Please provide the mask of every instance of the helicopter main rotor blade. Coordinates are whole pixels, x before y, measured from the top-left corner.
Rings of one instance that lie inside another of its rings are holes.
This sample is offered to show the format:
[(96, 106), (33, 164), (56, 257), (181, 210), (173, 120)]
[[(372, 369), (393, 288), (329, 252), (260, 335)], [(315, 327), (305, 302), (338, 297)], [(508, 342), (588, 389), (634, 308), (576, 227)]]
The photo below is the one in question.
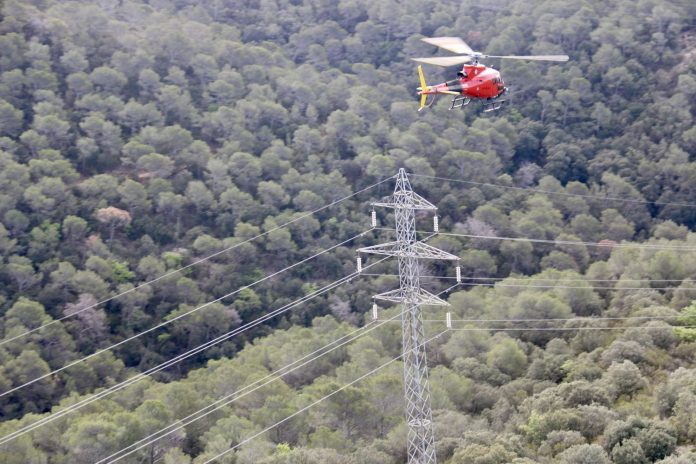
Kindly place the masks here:
[(540, 55), (518, 56), (503, 56), (489, 55), (485, 55), (486, 58), (493, 58), (512, 59), (525, 60), (546, 61), (565, 62), (569, 60), (569, 57), (566, 55)]
[(421, 40), (427, 43), (452, 52), (459, 54), (473, 54), (474, 52), (461, 38), (455, 37), (435, 37), (431, 38), (422, 38)]
[(463, 55), (465, 56), (457, 56), (435, 57), (413, 58), (411, 59), (416, 62), (429, 64), (438, 66), (447, 67), (466, 63), (471, 61), (473, 59), (469, 56)]

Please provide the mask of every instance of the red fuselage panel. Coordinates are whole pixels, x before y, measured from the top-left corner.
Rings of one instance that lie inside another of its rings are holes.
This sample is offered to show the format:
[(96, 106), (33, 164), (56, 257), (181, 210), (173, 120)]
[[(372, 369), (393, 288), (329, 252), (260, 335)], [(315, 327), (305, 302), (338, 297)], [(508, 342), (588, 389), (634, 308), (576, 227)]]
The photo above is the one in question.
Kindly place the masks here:
[(430, 87), (430, 91), (425, 93), (434, 94), (448, 92), (448, 93), (455, 92), (471, 98), (484, 99), (497, 98), (504, 90), (504, 83), (498, 71), (477, 63), (476, 65), (465, 65), (462, 69), (461, 76), (457, 79)]
[(463, 71), (467, 76), (460, 78), (462, 86), (462, 94), (475, 98), (495, 98), (502, 92), (504, 85), (499, 72), (481, 65), (473, 66), (464, 66)]

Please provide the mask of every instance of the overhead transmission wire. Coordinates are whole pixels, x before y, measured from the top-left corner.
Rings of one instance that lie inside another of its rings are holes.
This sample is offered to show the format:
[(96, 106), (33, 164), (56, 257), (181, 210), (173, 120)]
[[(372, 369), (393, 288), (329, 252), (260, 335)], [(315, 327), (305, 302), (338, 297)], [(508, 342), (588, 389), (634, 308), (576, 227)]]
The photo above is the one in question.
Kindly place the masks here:
[[(68, 407), (16, 431), (0, 438), (0, 446), (14, 439), (39, 427), (58, 419), (83, 407), (93, 402), (103, 398), (123, 389), (151, 375), (175, 364), (208, 348), (226, 340), (236, 335), (249, 328), (251, 323), (228, 332), (220, 336), (193, 349), (181, 354), (142, 373), (136, 375), (107, 389), (82, 400)], [(353, 276), (348, 276), (332, 283), (306, 296), (280, 308), (273, 313), (252, 321), (260, 323), (308, 300), (349, 280)]]
[[(256, 433), (246, 438), (237, 444), (207, 460), (202, 464), (209, 464), (223, 456), (235, 450), (263, 434), (282, 424), (344, 390), (384, 368), (401, 358), (404, 355), (399, 355), (370, 371), (313, 402), (297, 411)], [(427, 340), (420, 346), (422, 346), (438, 338), (449, 331), (468, 331), (468, 328), (448, 328)], [(587, 328), (576, 328), (575, 330), (583, 330)], [(622, 330), (628, 329), (625, 326)], [(554, 331), (559, 329), (550, 329)]]
[[(568, 318), (506, 318), (492, 319), (486, 318), (450, 319), (449, 322), (479, 323), (508, 323), (531, 322), (567, 322), (571, 321), (586, 322), (632, 320), (651, 320), (676, 319), (684, 317), (684, 315), (654, 315), (652, 316), (578, 316)], [(545, 327), (517, 328), (513, 330), (623, 330), (632, 328), (650, 330), (674, 328), (696, 328), (696, 326), (685, 326), (655, 327), (650, 326), (594, 327), (562, 328)], [(398, 277), (398, 274), (363, 273), (364, 276), (381, 276)], [(424, 319), (423, 322), (432, 323), (447, 323), (447, 319)], [(476, 328), (476, 331), (491, 330), (509, 330), (509, 328), (492, 327), (488, 328)], [(456, 279), (456, 277), (440, 276), (420, 276), (424, 278), (449, 279)], [(549, 286), (543, 288), (581, 288), (594, 289), (597, 287), (577, 287)], [(448, 292), (455, 287), (468, 284), (465, 282), (459, 282), (443, 292)], [(675, 279), (658, 279), (658, 281), (679, 281)], [(478, 277), (478, 279), (503, 279), (501, 278)], [(656, 289), (652, 287), (640, 287), (635, 289)], [(696, 290), (696, 287), (683, 289), (685, 290)], [(600, 278), (593, 281), (608, 281)], [(478, 284), (481, 285), (501, 285), (497, 284)], [(665, 289), (678, 289), (673, 286)], [(392, 320), (379, 320), (386, 323)], [(537, 279), (541, 280), (554, 280), (552, 279)], [(581, 279), (568, 279), (572, 281)], [(528, 287), (523, 285), (517, 287)], [(616, 288), (617, 291), (623, 288)]]
[[(675, 319), (685, 317), (682, 315), (655, 315), (653, 316), (576, 316), (568, 318), (501, 318), (497, 319), (477, 318), (456, 319), (452, 318), (450, 322), (479, 323), (506, 323), (529, 322), (558, 322), (579, 321), (584, 322), (607, 321), (638, 320), (648, 320)], [(432, 319), (427, 319), (423, 322), (446, 322), (446, 320)], [(671, 326), (674, 327), (685, 327), (683, 326)]]
[[(682, 245), (666, 245), (643, 243), (608, 243), (564, 240), (555, 240), (520, 237), (501, 237), (497, 236), (441, 232), (440, 235), (474, 239), (482, 239), (506, 241), (517, 241), (558, 245), (565, 245), (586, 246), (606, 248), (629, 248), (679, 251), (696, 251), (696, 246)], [(394, 229), (380, 228), (380, 230), (392, 230)], [(427, 233), (420, 230), (418, 233)]]
[(613, 330), (626, 330), (630, 329), (645, 330), (661, 330), (681, 328), (696, 328), (696, 326), (678, 326), (664, 327), (642, 326), (632, 326), (600, 327), (593, 327), (590, 326), (586, 327), (529, 327), (525, 328), (521, 327), (501, 328), (486, 328), (476, 327), (452, 328), (449, 330), (456, 331), (479, 332), (486, 331), (490, 331), (494, 332), (507, 331), (524, 332), (529, 331), (533, 332), (538, 331), (590, 331)]
[(284, 228), (294, 223), (311, 216), (371, 189), (395, 177), (391, 176), (371, 185), (318, 208), (307, 213), (303, 214), (272, 228), (247, 239), (206, 256), (198, 259), (186, 265), (171, 271), (112, 296), (82, 308), (72, 313), (46, 323), (34, 328), (8, 338), (0, 340), (0, 346), (31, 334), (85, 311), (99, 306), (126, 295), (190, 268), (230, 251), (240, 246), (265, 236), (271, 233)]
[(531, 285), (507, 284), (498, 282), (492, 283), (484, 283), (462, 282), (461, 286), (473, 286), (503, 288), (526, 288), (549, 289), (580, 289), (597, 290), (620, 291), (658, 290), (667, 291), (696, 291), (696, 287), (617, 287), (585, 286), (548, 285)]
[[(263, 387), (276, 380), (363, 336), (375, 329), (395, 320), (400, 317), (402, 313), (398, 313), (387, 320), (373, 320), (369, 324), (350, 333), (322, 347), (250, 384), (217, 400), (211, 404), (167, 426), (97, 462), (99, 464), (106, 462), (110, 464), (116, 462), (182, 428)], [(455, 284), (437, 294), (439, 296), (449, 292), (459, 285)], [(317, 354), (338, 342), (342, 343), (318, 355)], [(347, 337), (352, 337), (344, 342), (340, 342)], [(380, 323), (368, 329), (372, 324)], [(124, 454), (122, 452), (134, 448)], [(388, 259), (383, 257), (380, 262)], [(355, 333), (363, 332), (353, 337)], [(293, 367), (293, 364), (302, 363)], [(253, 390), (247, 390), (253, 386)]]
[(250, 284), (246, 285), (197, 307), (179, 314), (172, 318), (124, 339), (111, 345), (51, 371), (10, 389), (0, 393), (0, 398), (5, 396), (53, 375), (113, 349), (174, 322), (180, 319), (220, 301), (239, 293), (244, 290), (254, 286), (302, 264), (348, 243), (368, 233), (372, 229), (368, 229), (344, 241), (325, 249), (262, 278)]
[[(579, 289), (619, 291), (658, 290), (667, 291), (671, 290), (682, 291), (696, 291), (696, 287), (651, 287), (645, 286), (623, 287), (597, 286), (576, 286), (552, 284), (545, 285), (531, 284), (508, 284), (503, 281), (508, 278), (487, 278), (479, 277), (476, 279), (486, 279), (497, 280), (497, 282), (462, 282), (458, 285), (464, 286), (477, 287), (508, 288), (528, 288), (551, 289)], [(456, 279), (456, 277), (446, 276), (420, 276), (423, 278), (450, 280)], [(399, 277), (395, 274), (368, 273), (370, 274), (363, 274), (367, 276), (386, 277)], [(603, 280), (603, 282), (620, 283), (623, 281), (607, 280)], [(531, 279), (529, 280), (552, 281), (555, 279)], [(461, 279), (466, 280), (466, 276)], [(514, 279), (518, 281), (524, 279)], [(644, 281), (650, 279), (642, 279)], [(675, 279), (674, 282), (679, 282)], [(596, 282), (601, 280), (594, 280)]]
[[(0, 446), (39, 427), (58, 419), (102, 398), (110, 395), (115, 392), (123, 389), (149, 376), (200, 352), (216, 344), (220, 343), (287, 311), (292, 308), (312, 299), (317, 296), (327, 292), (359, 276), (360, 272), (353, 272), (313, 292), (268, 313), (252, 321), (230, 331), (216, 338), (145, 371), (89, 397), (53, 414), (21, 428), (0, 438)], [(385, 257), (366, 265), (362, 269), (367, 269), (384, 261), (389, 257)]]
[[(512, 322), (537, 322), (560, 321), (592, 321), (613, 320), (617, 321), (622, 320), (649, 320), (676, 319), (684, 317), (684, 315), (673, 315), (638, 316), (575, 316), (571, 318), (509, 318), (491, 319), (481, 318), (459, 319), (450, 319), (451, 322), (485, 323), (492, 322), (501, 323)], [(597, 287), (570, 287), (549, 285), (542, 288), (578, 289), (597, 289)], [(398, 274), (363, 273), (362, 276), (391, 277), (398, 277)], [(504, 279), (525, 280), (513, 278), (481, 277), (462, 277), (462, 280), (471, 279), (493, 279), (500, 280)], [(421, 278), (444, 279), (456, 279), (456, 277), (442, 276), (421, 276)], [(661, 288), (647, 287), (633, 287), (628, 290), (654, 290)], [(443, 292), (448, 292), (455, 287), (469, 285), (465, 282), (459, 282)], [(423, 322), (446, 322), (446, 320), (432, 319), (424, 319)], [(506, 286), (499, 282), (492, 284), (477, 284), (483, 286)], [(603, 279), (595, 279), (591, 281), (608, 282), (617, 282)], [(656, 281), (680, 281), (675, 279), (660, 279)], [(667, 287), (662, 289), (672, 290), (679, 289), (679, 287)], [(692, 288), (681, 288), (684, 290), (696, 290), (696, 286)], [(525, 285), (512, 286), (518, 288), (530, 287)], [(624, 290), (624, 288), (605, 287), (617, 290)], [(540, 279), (531, 279), (532, 280), (539, 280), (550, 281), (554, 279)], [(582, 279), (568, 279), (579, 281)], [(643, 281), (648, 279), (634, 279)], [(539, 286), (535, 286), (531, 288), (539, 288)], [(676, 327), (686, 327), (684, 326), (673, 326)]]
[[(535, 281), (554, 282), (558, 281), (567, 282), (591, 282), (612, 283), (635, 282), (682, 282), (690, 279), (662, 279), (642, 278), (626, 279), (622, 278), (618, 279), (595, 279), (573, 278), (560, 277), (556, 278), (551, 277), (547, 278), (537, 277), (494, 277), (472, 276), (462, 276), (461, 280), (486, 280), (501, 281), (505, 280), (522, 281)], [(452, 276), (421, 275), (420, 278), (433, 279), (447, 279), (454, 280), (458, 277)], [(398, 274), (374, 273), (363, 273), (364, 276), (391, 277), (398, 277)]]
[(383, 321), (371, 321), (366, 325), (351, 332), (298, 359), (239, 389), (194, 412), (110, 455), (96, 462), (95, 464), (110, 463), (117, 462), (143, 448), (228, 405), (268, 385), (273, 382), (350, 343), (397, 318), (401, 314), (397, 314), (391, 318)]
[[(399, 355), (391, 360), (335, 390), (321, 398), (279, 421), (249, 437), (232, 447), (218, 454), (212, 458), (204, 462), (204, 464), (209, 464), (228, 453), (240, 447), (261, 435), (315, 406), (345, 389), (351, 386), (401, 358), (404, 355)], [(653, 329), (653, 327), (639, 326), (632, 327), (571, 327), (557, 328), (549, 327), (541, 328), (537, 327), (533, 328), (515, 328), (515, 330), (607, 330), (648, 329)], [(425, 341), (423, 345), (427, 343), (449, 331), (461, 331), (510, 330), (509, 328), (450, 328)], [(610, 199), (652, 204), (666, 204), (686, 206), (696, 206), (691, 204), (651, 202), (637, 200), (589, 196), (598, 199)], [(430, 176), (419, 176), (457, 182), (459, 180)], [(488, 185), (496, 187), (507, 187), (491, 184), (475, 183), (479, 185)], [(447, 322), (444, 320), (427, 320), (427, 322)], [(539, 193), (559, 193), (557, 192), (547, 192), (536, 189)], [(571, 196), (583, 196), (588, 197), (588, 195), (565, 194)], [(681, 328), (696, 328), (696, 326), (681, 326)], [(655, 329), (666, 329), (666, 327), (655, 327)], [(636, 316), (632, 318), (649, 318), (647, 317)], [(531, 190), (516, 187), (512, 187), (521, 190)], [(451, 320), (451, 322), (458, 322), (464, 320)], [(665, 279), (660, 281), (673, 281)], [(384, 322), (391, 322), (391, 320), (385, 320)], [(596, 246), (607, 246), (598, 244)], [(450, 288), (456, 287), (460, 283)], [(411, 174), (415, 176), (420, 175)]]
[[(682, 245), (668, 245), (637, 243), (608, 243), (566, 240), (555, 240), (534, 238), (522, 237), (512, 237), (488, 235), (469, 234), (448, 232), (438, 232), (438, 235), (472, 239), (479, 239), (505, 241), (512, 241), (538, 243), (557, 245), (564, 245), (583, 246), (598, 247), (607, 249), (616, 248), (627, 248), (674, 251), (696, 251), (696, 246)], [(394, 232), (394, 228), (375, 227), (374, 230)], [(425, 234), (431, 232), (423, 231), (417, 231), (418, 234)]]
[[(246, 438), (235, 445), (207, 460), (202, 464), (209, 464), (223, 456), (235, 450), (263, 434), (284, 423), (335, 395), (383, 369), (387, 367), (398, 360), (403, 357), (402, 353), (348, 383), (347, 383), (315, 401), (258, 432)], [(423, 346), (445, 334), (450, 329), (447, 329), (426, 340), (419, 346)]]
[[(589, 326), (567, 327), (560, 326), (554, 327), (544, 326), (546, 327), (474, 327), (452, 328), (449, 330), (470, 331), (572, 331), (595, 330), (626, 330), (630, 329), (651, 330), (688, 329), (696, 328), (696, 325), (674, 326), (644, 326)], [(495, 320), (489, 319), (424, 319), (423, 323), (453, 323), (457, 322), (476, 323), (494, 322), (498, 323), (509, 322), (548, 322), (567, 321), (590, 322), (608, 320), (648, 319), (655, 320), (660, 316), (653, 316), (643, 317), (639, 316), (633, 317), (627, 317), (602, 317), (590, 318), (576, 317), (572, 318), (524, 319), (499, 319)], [(378, 319), (378, 321), (385, 323), (392, 322), (396, 322), (389, 319)], [(665, 317), (681, 317), (679, 316), (662, 316)]]
[(643, 200), (632, 198), (609, 196), (605, 196), (565, 192), (560, 192), (536, 188), (532, 188), (512, 186), (483, 182), (470, 181), (437, 176), (433, 176), (421, 174), (409, 173), (409, 176), (451, 182), (460, 183), (469, 185), (491, 187), (542, 194), (584, 198), (605, 201), (616, 201), (639, 204), (665, 206), (673, 206), (696, 207), (696, 204), (679, 202), (667, 202)]

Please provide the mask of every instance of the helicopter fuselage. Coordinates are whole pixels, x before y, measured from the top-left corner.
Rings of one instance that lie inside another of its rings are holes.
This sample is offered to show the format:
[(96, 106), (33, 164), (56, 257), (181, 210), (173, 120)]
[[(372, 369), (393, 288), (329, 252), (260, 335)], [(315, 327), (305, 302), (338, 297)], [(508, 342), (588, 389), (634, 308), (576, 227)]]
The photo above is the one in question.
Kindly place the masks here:
[(440, 94), (459, 95), (474, 99), (485, 99), (487, 100), (497, 98), (505, 92), (505, 86), (499, 71), (485, 66), (480, 64), (468, 64), (463, 66), (462, 70), (458, 72), (458, 78), (450, 81), (430, 86), (424, 91), (419, 92), (419, 94), (433, 95)]

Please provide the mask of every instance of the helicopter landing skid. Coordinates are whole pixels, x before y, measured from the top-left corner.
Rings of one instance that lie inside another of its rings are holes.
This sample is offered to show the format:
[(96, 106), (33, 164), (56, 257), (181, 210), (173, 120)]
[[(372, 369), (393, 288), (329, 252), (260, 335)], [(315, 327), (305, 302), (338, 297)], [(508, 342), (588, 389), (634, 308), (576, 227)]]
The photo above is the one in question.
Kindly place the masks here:
[(464, 108), (466, 106), (471, 102), (471, 98), (463, 96), (457, 96), (452, 99), (451, 104), (449, 110), (460, 108)]
[(490, 112), (495, 111), (500, 109), (506, 101), (507, 100), (500, 100), (488, 103), (484, 103), (482, 106), (484, 114), (486, 112)]

